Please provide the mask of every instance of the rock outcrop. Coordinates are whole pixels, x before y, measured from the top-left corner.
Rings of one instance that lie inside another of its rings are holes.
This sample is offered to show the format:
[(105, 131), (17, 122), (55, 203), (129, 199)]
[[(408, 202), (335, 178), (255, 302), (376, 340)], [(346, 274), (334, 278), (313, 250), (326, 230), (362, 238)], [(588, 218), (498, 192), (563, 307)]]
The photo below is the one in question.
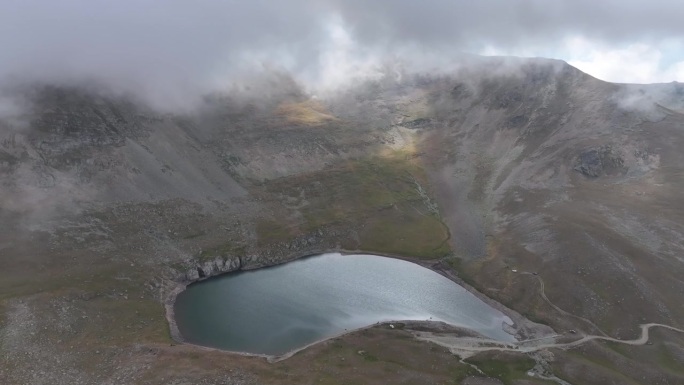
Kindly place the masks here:
[(228, 257), (219, 256), (203, 262), (198, 262), (183, 272), (179, 277), (179, 281), (192, 282), (218, 275), (235, 271), (240, 270), (242, 265), (241, 256)]
[(335, 229), (319, 229), (311, 233), (306, 234), (288, 241), (270, 245), (267, 247), (257, 248), (241, 256), (226, 255), (211, 257), (201, 256), (195, 259), (186, 260), (182, 268), (178, 269), (175, 280), (184, 283), (190, 283), (226, 273), (242, 270), (249, 270), (276, 265), (296, 259), (305, 255), (321, 253), (340, 249), (339, 244), (340, 239), (344, 239), (350, 236), (347, 232)]
[(624, 160), (618, 151), (615, 151), (609, 144), (598, 148), (591, 149), (581, 153), (577, 159), (574, 169), (579, 172), (588, 177), (594, 178), (606, 175), (613, 176), (625, 174), (627, 171)]

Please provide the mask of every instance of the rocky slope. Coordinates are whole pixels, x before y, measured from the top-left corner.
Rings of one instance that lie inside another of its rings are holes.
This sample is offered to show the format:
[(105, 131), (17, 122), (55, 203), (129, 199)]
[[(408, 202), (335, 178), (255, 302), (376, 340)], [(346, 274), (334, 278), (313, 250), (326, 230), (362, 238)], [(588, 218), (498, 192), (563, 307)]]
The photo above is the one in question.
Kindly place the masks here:
[[(38, 86), (15, 91), (27, 107), (0, 126), (0, 383), (160, 383), (165, 381), (219, 383), (307, 383), (321, 378), (312, 373), (277, 377), (275, 369), (247, 359), (227, 365), (220, 354), (187, 347), (170, 347), (162, 302), (174, 284), (241, 268), (257, 268), (325, 249), (361, 250), (439, 260), (477, 289), (530, 318), (562, 332), (568, 330), (634, 339), (640, 323), (655, 322), (682, 327), (684, 205), (680, 194), (684, 181), (684, 89), (681, 84), (637, 86), (603, 83), (561, 62), (541, 59), (478, 58), (449, 73), (390, 75), (314, 100), (286, 75), (276, 74), (254, 92), (208, 96), (203, 106), (189, 113), (161, 114), (131, 98), (78, 88)], [(651, 345), (626, 349), (597, 341), (577, 350), (550, 352), (554, 374), (572, 383), (676, 383), (684, 381), (684, 339), (673, 332), (657, 331)], [(438, 369), (417, 375), (416, 366), (403, 361), (408, 369), (397, 371), (397, 384), (444, 375)], [(536, 280), (519, 272), (537, 272), (551, 301), (577, 318), (559, 313), (540, 297)], [(388, 355), (404, 342), (384, 336)], [(279, 364), (296, 372), (302, 360)], [(463, 364), (453, 359), (452, 370), (466, 373)], [(372, 362), (363, 362), (359, 370), (373, 373)], [(536, 383), (530, 378), (514, 383)]]

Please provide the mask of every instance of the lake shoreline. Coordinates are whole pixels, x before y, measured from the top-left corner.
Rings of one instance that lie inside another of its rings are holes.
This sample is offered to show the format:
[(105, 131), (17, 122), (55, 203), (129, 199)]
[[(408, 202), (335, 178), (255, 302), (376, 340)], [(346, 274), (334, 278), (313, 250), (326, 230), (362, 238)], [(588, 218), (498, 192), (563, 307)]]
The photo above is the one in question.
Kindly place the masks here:
[[(486, 304), (507, 316), (514, 323), (510, 325), (503, 321), (501, 326), (503, 331), (515, 337), (518, 341), (536, 337), (554, 332), (549, 327), (533, 323), (518, 313), (478, 291), (473, 287), (465, 282), (440, 260), (423, 260), (400, 255), (380, 254), (358, 250), (331, 249), (303, 252), (273, 264), (247, 268), (240, 268), (235, 270), (193, 280), (176, 282), (170, 289), (164, 299), (165, 314), (169, 327), (169, 332), (172, 340), (177, 343), (197, 347), (205, 350), (218, 351), (245, 356), (265, 358), (270, 362), (276, 362), (286, 359), (299, 352), (316, 344), (354, 332), (374, 327), (380, 324), (410, 322), (423, 322), (427, 328), (438, 321), (411, 321), (389, 320), (350, 330), (312, 342), (302, 347), (281, 355), (256, 354), (215, 348), (199, 345), (186, 341), (181, 334), (176, 322), (175, 311), (175, 304), (177, 297), (191, 285), (200, 282), (224, 276), (226, 274), (263, 269), (280, 265), (290, 262), (329, 253), (338, 253), (344, 255), (368, 255), (391, 258), (410, 262), (439, 274), (460, 286)], [(452, 327), (477, 334), (474, 330), (447, 324)]]

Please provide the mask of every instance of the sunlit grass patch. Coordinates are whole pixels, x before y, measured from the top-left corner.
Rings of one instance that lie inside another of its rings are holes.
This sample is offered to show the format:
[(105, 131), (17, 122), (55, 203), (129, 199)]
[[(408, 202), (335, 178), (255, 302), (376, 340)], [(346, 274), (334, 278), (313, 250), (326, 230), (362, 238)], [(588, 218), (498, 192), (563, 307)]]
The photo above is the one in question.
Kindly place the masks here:
[(293, 124), (311, 126), (315, 126), (337, 120), (334, 116), (330, 115), (325, 107), (320, 102), (313, 100), (308, 100), (301, 102), (287, 102), (283, 103), (277, 108), (276, 113), (284, 117), (289, 123)]

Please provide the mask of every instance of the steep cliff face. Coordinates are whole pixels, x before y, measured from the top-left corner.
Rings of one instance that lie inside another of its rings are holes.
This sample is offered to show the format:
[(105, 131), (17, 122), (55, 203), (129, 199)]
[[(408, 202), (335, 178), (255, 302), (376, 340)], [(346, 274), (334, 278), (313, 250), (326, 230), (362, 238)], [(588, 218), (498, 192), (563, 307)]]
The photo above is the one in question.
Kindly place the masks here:
[[(561, 308), (591, 321), (610, 336), (633, 337), (640, 322), (660, 322), (682, 327), (684, 212), (682, 202), (684, 155), (684, 99), (680, 84), (642, 86), (609, 84), (588, 76), (562, 62), (539, 59), (478, 59), (450, 74), (401, 74), (358, 85), (321, 99), (311, 98), (288, 77), (279, 75), (253, 93), (208, 96), (204, 105), (191, 112), (165, 115), (132, 100), (77, 88), (36, 87), (24, 93), (29, 106), (20, 123), (3, 121), (0, 127), (0, 302), (4, 329), (27, 338), (25, 344), (4, 344), (0, 367), (16, 368), (11, 375), (21, 384), (23, 373), (34, 373), (33, 361), (21, 359), (40, 352), (45, 368), (58, 368), (63, 348), (57, 341), (86, 341), (78, 354), (91, 355), (103, 338), (112, 341), (112, 359), (97, 367), (114, 378), (122, 369), (112, 362), (130, 356), (141, 340), (152, 345), (169, 342), (157, 332), (165, 322), (159, 304), (169, 283), (190, 282), (227, 272), (276, 264), (312, 252), (334, 249), (355, 249), (440, 259), (478, 289), (520, 312), (562, 330), (599, 333), (581, 319), (561, 315), (539, 298), (534, 277), (513, 272), (535, 272), (545, 283), (546, 295)], [(617, 361), (606, 348), (592, 346), (591, 357), (608, 357), (631, 378), (656, 375), (660, 364), (646, 354), (631, 351)], [(134, 324), (140, 317), (154, 321), (137, 332), (82, 321), (97, 318)], [(574, 356), (562, 354), (557, 368), (571, 374), (581, 365)], [(680, 335), (665, 335), (673, 345), (661, 346), (670, 358), (684, 345)], [(610, 377), (612, 372), (596, 365), (590, 369)], [(679, 381), (682, 375), (669, 373), (666, 380)], [(75, 368), (80, 358), (68, 356)], [(141, 298), (135, 306), (125, 301)]]

